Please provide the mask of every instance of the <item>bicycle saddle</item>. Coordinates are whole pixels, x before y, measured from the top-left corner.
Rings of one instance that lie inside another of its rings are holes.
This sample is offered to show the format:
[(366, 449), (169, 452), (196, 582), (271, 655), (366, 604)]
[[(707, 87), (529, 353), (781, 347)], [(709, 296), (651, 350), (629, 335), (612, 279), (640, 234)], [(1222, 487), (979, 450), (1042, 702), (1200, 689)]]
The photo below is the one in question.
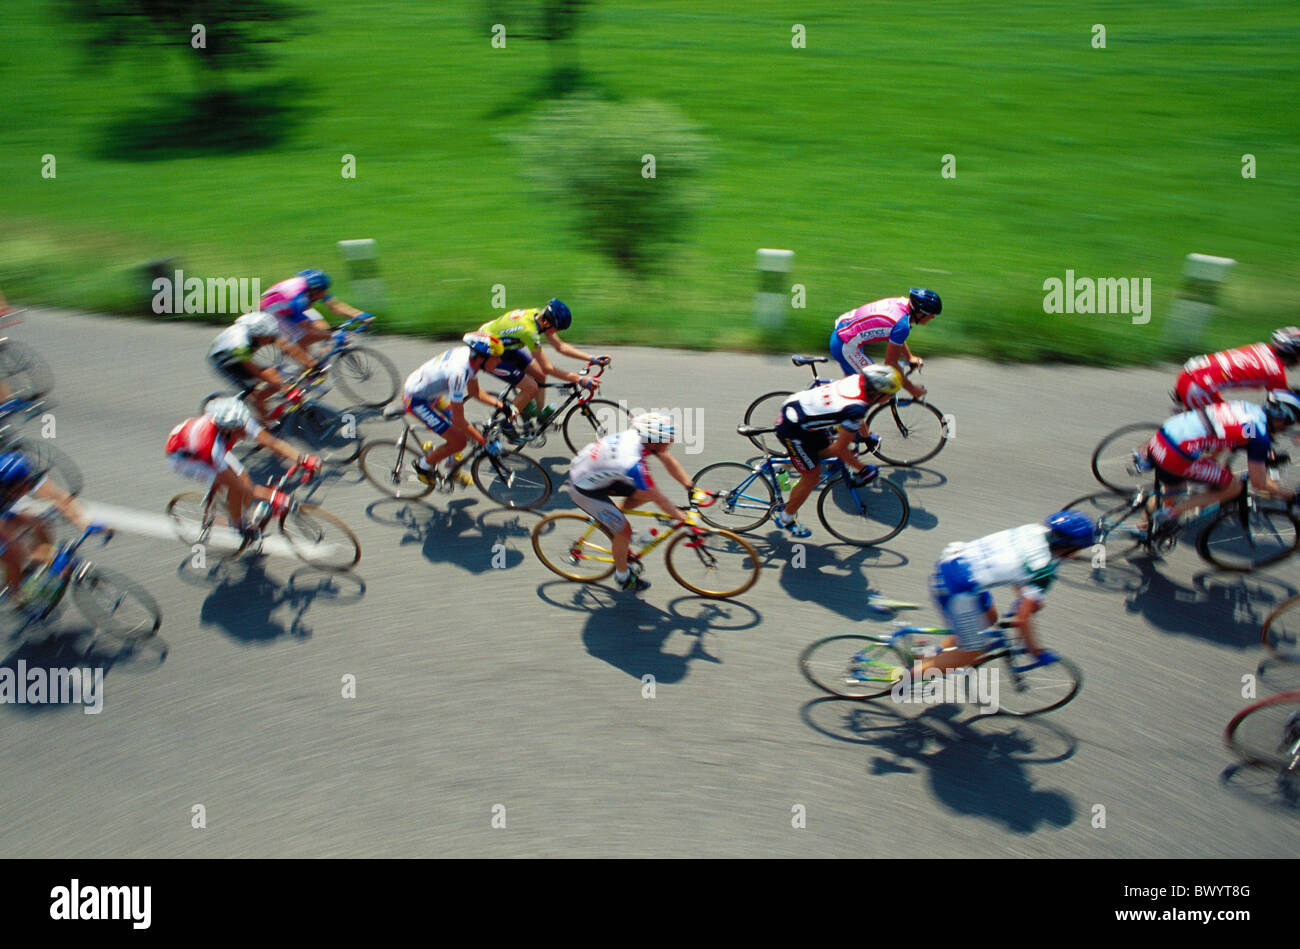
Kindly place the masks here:
[(829, 357), (821, 356), (805, 356), (797, 355), (792, 355), (791, 360), (794, 365), (799, 366), (821, 363), (829, 361)]
[(737, 426), (737, 431), (741, 436), (748, 437), (772, 432), (775, 428), (769, 427), (766, 428), (746, 425)]

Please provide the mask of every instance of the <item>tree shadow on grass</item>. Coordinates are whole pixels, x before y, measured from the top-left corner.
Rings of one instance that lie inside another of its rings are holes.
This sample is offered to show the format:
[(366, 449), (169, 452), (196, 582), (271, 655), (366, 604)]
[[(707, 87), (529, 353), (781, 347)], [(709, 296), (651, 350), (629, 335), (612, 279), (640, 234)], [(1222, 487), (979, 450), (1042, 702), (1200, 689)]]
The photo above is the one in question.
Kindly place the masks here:
[(579, 93), (590, 93), (598, 98), (610, 101), (617, 101), (622, 97), (598, 79), (580, 67), (571, 65), (550, 70), (535, 80), (512, 99), (499, 103), (485, 113), (485, 118), (496, 119), (512, 117), (531, 112), (543, 103)]
[(197, 94), (169, 95), (155, 104), (118, 115), (103, 127), (98, 156), (109, 160), (152, 161), (258, 151), (280, 145), (296, 130), (306, 110), (300, 106), (310, 86), (302, 80), (292, 79)]

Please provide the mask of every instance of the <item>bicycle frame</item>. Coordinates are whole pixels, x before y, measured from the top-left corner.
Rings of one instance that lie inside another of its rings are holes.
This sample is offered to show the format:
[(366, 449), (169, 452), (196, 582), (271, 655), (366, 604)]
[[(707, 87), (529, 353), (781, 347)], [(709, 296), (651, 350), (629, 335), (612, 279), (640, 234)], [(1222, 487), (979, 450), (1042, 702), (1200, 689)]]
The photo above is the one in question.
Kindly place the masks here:
[(351, 318), (334, 329), (331, 335), (332, 343), (330, 350), (318, 361), (319, 368), (323, 370), (327, 368), (337, 356), (343, 353), (351, 346), (352, 336), (369, 331), (373, 326), (374, 316), (365, 319), (358, 317)]
[[(660, 511), (645, 511), (633, 509), (622, 511), (626, 517), (636, 516), (653, 518), (661, 522), (669, 522), (669, 527), (665, 532), (657, 536), (638, 550), (628, 549), (629, 565), (644, 558), (649, 553), (688, 525)], [(589, 547), (602, 553), (609, 553), (608, 557), (603, 556), (593, 557), (580, 554), (575, 550), (574, 555), (583, 559), (606, 563), (615, 563), (612, 551), (591, 543), (589, 539), (593, 533), (600, 529), (599, 521), (590, 517), (590, 524), (579, 538), (579, 544), (584, 548)], [(702, 505), (695, 504), (691, 507), (697, 507)]]
[[(1049, 650), (1044, 649), (1035, 657), (1028, 654), (1018, 637), (1008, 635), (1007, 631), (1015, 628), (1011, 621), (1004, 618), (995, 625), (983, 631), (988, 640), (979, 657), (980, 662), (1007, 656), (1012, 660), (1018, 657), (1029, 656), (1030, 662), (1017, 665), (1014, 661), (1007, 662), (1013, 678), (1035, 669), (1057, 662), (1059, 657)], [(874, 638), (876, 643), (897, 649), (910, 667), (925, 658), (914, 649), (925, 642), (913, 644), (912, 637), (917, 636), (945, 638), (954, 634), (952, 628), (911, 626), (896, 622), (896, 630), (888, 636)], [(872, 681), (889, 682), (884, 676), (864, 674), (862, 667), (853, 670), (860, 681)], [(860, 652), (854, 658), (868, 659)]]
[[(1218, 501), (1203, 508), (1191, 519), (1174, 526), (1173, 530), (1158, 541), (1152, 535), (1154, 509), (1158, 510), (1167, 495), (1161, 482), (1157, 479), (1149, 495), (1144, 488), (1134, 494), (1127, 510), (1112, 523), (1103, 517), (1098, 519), (1097, 530), (1097, 543), (1104, 544), (1109, 537), (1116, 534), (1133, 538), (1148, 549), (1155, 543), (1164, 548), (1172, 547), (1173, 543), (1183, 532), (1209, 518), (1220, 510), (1221, 505)], [(1248, 536), (1250, 531), (1249, 513), (1254, 497), (1247, 482), (1239, 496), (1227, 503), (1236, 506), (1241, 523)], [(1152, 499), (1156, 504), (1145, 529), (1123, 523), (1136, 512), (1144, 509)], [(1190, 493), (1190, 486), (1179, 493)]]
[[(59, 587), (58, 593), (49, 604), (39, 609), (26, 607), (20, 612), (28, 622), (38, 622), (44, 620), (57, 608), (73, 578), (74, 572), (82, 571), (90, 565), (76, 557), (76, 552), (86, 540), (98, 533), (106, 533), (107, 529), (98, 525), (92, 525), (85, 529), (78, 539), (60, 545), (48, 564), (49, 572), (58, 577)], [(105, 536), (103, 543), (107, 543), (109, 537)]]
[[(595, 395), (595, 389), (585, 389), (577, 383), (566, 382), (558, 383), (542, 383), (539, 387), (539, 392), (546, 389), (565, 389), (568, 394), (550, 417), (546, 424), (530, 435), (522, 436), (521, 446), (540, 437), (552, 427), (560, 424), (567, 411), (575, 404), (579, 406), (589, 403)], [(579, 375), (593, 379), (599, 379), (609, 364), (597, 366), (589, 362)], [(509, 385), (498, 397), (504, 404), (511, 404), (518, 389), (518, 385)]]

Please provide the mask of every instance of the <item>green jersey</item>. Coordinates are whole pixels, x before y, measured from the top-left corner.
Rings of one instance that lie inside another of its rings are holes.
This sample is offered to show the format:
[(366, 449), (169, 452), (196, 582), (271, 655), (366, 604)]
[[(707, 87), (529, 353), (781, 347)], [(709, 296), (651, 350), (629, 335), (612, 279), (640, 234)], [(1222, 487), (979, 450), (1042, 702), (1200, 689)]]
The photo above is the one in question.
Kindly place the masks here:
[(506, 350), (517, 349), (537, 350), (541, 348), (541, 332), (538, 327), (537, 318), (541, 311), (539, 308), (513, 310), (482, 325), (476, 332), (498, 337)]

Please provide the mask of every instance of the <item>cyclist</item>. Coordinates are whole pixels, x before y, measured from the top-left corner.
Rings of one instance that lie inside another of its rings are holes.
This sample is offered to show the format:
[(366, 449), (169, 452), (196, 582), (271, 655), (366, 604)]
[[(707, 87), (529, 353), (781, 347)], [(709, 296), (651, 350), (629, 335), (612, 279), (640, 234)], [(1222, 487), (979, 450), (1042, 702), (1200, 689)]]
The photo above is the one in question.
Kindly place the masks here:
[[(888, 298), (865, 304), (838, 317), (830, 337), (830, 352), (848, 377), (873, 362), (864, 351), (866, 345), (882, 340), (888, 340), (884, 363), (903, 373), (901, 362), (904, 358), (912, 367), (919, 368), (924, 361), (912, 353), (906, 342), (913, 325), (924, 325), (940, 314), (942, 307), (941, 299), (935, 291), (922, 288), (911, 288), (907, 297)], [(911, 383), (904, 378), (901, 386), (915, 398), (922, 398), (927, 392), (925, 387)]]
[(1190, 481), (1208, 486), (1209, 490), (1188, 496), (1178, 504), (1167, 496), (1161, 509), (1155, 512), (1153, 528), (1157, 532), (1173, 526), (1185, 511), (1236, 498), (1244, 488), (1246, 478), (1237, 479), (1214, 455), (1225, 450), (1244, 448), (1247, 456), (1249, 481), (1256, 491), (1291, 502), (1296, 495), (1268, 477), (1266, 466), (1272, 446), (1272, 436), (1300, 421), (1300, 397), (1290, 390), (1270, 391), (1264, 406), (1242, 401), (1218, 402), (1170, 417), (1144, 448), (1148, 460), (1154, 466), (1157, 480), (1168, 488), (1176, 488)]
[[(572, 460), (567, 481), (563, 487), (577, 506), (611, 531), (613, 536), (612, 551), (615, 563), (615, 581), (625, 590), (640, 593), (651, 585), (628, 570), (628, 553), (632, 530), (624, 512), (651, 501), (668, 515), (680, 521), (690, 522), (690, 516), (672, 504), (652, 480), (647, 462), (649, 457), (657, 457), (671, 477), (687, 489), (688, 497), (693, 495), (694, 485), (681, 465), (668, 451), (675, 438), (675, 428), (671, 418), (663, 414), (647, 413), (632, 418), (629, 429), (606, 436), (584, 447)], [(614, 502), (613, 497), (625, 498), (621, 505)]]
[[(775, 434), (783, 445), (800, 476), (783, 507), (779, 507), (774, 517), (778, 526), (797, 538), (810, 537), (812, 531), (796, 522), (797, 511), (821, 480), (821, 458), (836, 457), (853, 471), (849, 482), (855, 486), (865, 485), (878, 475), (878, 467), (863, 464), (849, 447), (855, 436), (865, 437), (870, 448), (880, 441), (868, 431), (866, 416), (869, 408), (893, 395), (902, 385), (901, 375), (895, 367), (870, 364), (842, 380), (794, 394), (781, 407)], [(839, 429), (833, 442), (828, 432)]]
[(274, 344), (287, 355), (311, 369), (316, 369), (316, 362), (297, 344), (282, 338), (279, 323), (272, 315), (262, 312), (255, 312), (242, 316), (219, 334), (208, 352), (207, 359), (217, 374), (238, 386), (242, 393), (251, 397), (255, 405), (257, 418), (265, 425), (269, 414), (268, 399), (281, 390), (282, 378), (274, 368), (257, 366), (252, 360), (253, 353), (264, 345)]
[(309, 474), (320, 472), (321, 464), (319, 457), (300, 454), (293, 446), (271, 435), (254, 420), (248, 407), (236, 398), (221, 398), (208, 403), (204, 415), (187, 419), (170, 432), (164, 448), (175, 473), (208, 484), (226, 488), (230, 526), (250, 541), (252, 529), (244, 520), (244, 512), (251, 499), (270, 502), (272, 512), (278, 517), (292, 506), (290, 495), (265, 485), (255, 485), (232, 450), (243, 437), (248, 437), (291, 463), (300, 464)]
[(326, 305), (335, 314), (345, 318), (366, 317), (370, 315), (334, 298), (329, 292), (330, 278), (319, 269), (308, 269), (299, 272), (293, 277), (275, 284), (260, 296), (260, 310), (269, 313), (279, 321), (284, 335), (289, 341), (298, 343), (305, 348), (330, 336), (332, 328), (313, 305), (319, 303)]
[(944, 639), (942, 652), (923, 660), (918, 670), (906, 670), (916, 676), (930, 669), (958, 668), (972, 665), (987, 648), (987, 631), (997, 623), (998, 615), (989, 589), (1000, 586), (1015, 585), (1018, 597), (1014, 605), (1014, 623), (1027, 650), (1036, 657), (1041, 651), (1030, 618), (1044, 606), (1044, 597), (1062, 560), (1072, 557), (1096, 543), (1094, 521), (1078, 511), (1064, 510), (1051, 514), (1042, 524), (1029, 524), (995, 533), (971, 542), (949, 544), (936, 564), (931, 583), (931, 594), (954, 634)]
[(506, 408), (501, 401), (482, 392), (475, 377), (479, 371), (491, 371), (498, 366), (503, 350), (502, 341), (490, 335), (470, 333), (463, 338), (464, 346), (457, 346), (428, 361), (408, 377), (404, 387), (403, 404), (406, 410), (445, 440), (435, 451), (431, 442), (424, 444), (426, 455), (413, 461), (417, 476), (424, 484), (437, 484), (442, 477), (437, 468), (439, 462), (449, 458), (448, 470), (455, 466), (454, 453), (462, 451), (470, 437), (491, 455), (498, 455), (502, 448), (497, 440), (489, 440), (465, 418), (464, 403), (469, 396), (495, 408)]
[[(67, 521), (84, 530), (93, 525), (82, 505), (64, 490), (48, 480), (32, 459), (20, 451), (11, 450), (0, 453), (0, 561), (5, 571), (4, 589), (8, 594), (19, 584), (19, 605), (37, 604), (44, 593), (54, 592), (42, 583), (42, 571), (31, 569), (49, 561), (54, 553), (54, 538), (44, 518), (12, 510), (18, 500), (28, 495), (49, 501)], [(30, 546), (26, 541), (27, 534), (35, 535), (36, 544)]]
[[(477, 332), (499, 338), (506, 349), (497, 369), (488, 372), (519, 388), (514, 405), (522, 411), (525, 419), (537, 418), (543, 426), (554, 412), (554, 406), (543, 405), (544, 397), (539, 396), (540, 386), (549, 375), (594, 391), (600, 382), (553, 366), (541, 348), (541, 335), (545, 335), (557, 351), (566, 356), (598, 365), (608, 364), (609, 356), (592, 356), (562, 340), (557, 333), (571, 327), (572, 317), (570, 309), (558, 299), (552, 299), (542, 308), (512, 310), (482, 325)], [(502, 428), (508, 437), (513, 437), (513, 427), (508, 425)]]
[(1287, 327), (1276, 330), (1267, 344), (1262, 342), (1207, 355), (1200, 355), (1188, 360), (1177, 380), (1174, 396), (1188, 409), (1224, 402), (1220, 390), (1242, 388), (1262, 388), (1269, 391), (1289, 389), (1286, 370), (1300, 362), (1300, 327)]

